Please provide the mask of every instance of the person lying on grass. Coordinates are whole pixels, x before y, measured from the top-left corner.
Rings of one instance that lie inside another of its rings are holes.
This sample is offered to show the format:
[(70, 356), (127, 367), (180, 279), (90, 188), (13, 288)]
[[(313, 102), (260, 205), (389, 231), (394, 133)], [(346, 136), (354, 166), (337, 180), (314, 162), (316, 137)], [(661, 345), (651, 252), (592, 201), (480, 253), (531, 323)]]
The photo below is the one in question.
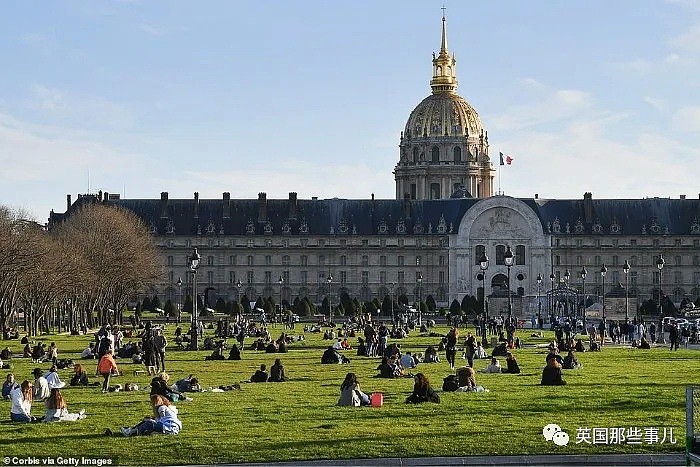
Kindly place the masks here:
[(428, 402), (439, 403), (440, 399), (437, 393), (433, 390), (424, 374), (420, 373), (414, 376), (414, 385), (413, 392), (406, 398), (406, 403), (419, 403)]
[(337, 404), (339, 406), (353, 406), (370, 405), (370, 397), (362, 391), (356, 377), (355, 373), (348, 373), (340, 387), (340, 397)]
[[(151, 395), (151, 401), (154, 412), (154, 418), (148, 417), (133, 427), (122, 427), (120, 431), (123, 436), (127, 437), (141, 435), (148, 435), (152, 433), (177, 434), (182, 430), (182, 422), (178, 418), (178, 409), (165, 398), (159, 395)], [(113, 436), (112, 430), (108, 428), (104, 431), (106, 436)]]

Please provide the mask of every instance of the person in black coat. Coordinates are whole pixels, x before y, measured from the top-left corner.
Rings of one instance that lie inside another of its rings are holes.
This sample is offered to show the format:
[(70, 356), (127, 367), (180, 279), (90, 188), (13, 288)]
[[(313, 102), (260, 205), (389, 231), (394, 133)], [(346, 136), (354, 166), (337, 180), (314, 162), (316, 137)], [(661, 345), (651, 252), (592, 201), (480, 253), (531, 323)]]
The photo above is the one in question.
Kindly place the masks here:
[(419, 403), (428, 402), (439, 403), (440, 399), (437, 393), (433, 390), (424, 374), (418, 373), (414, 378), (414, 386), (412, 394), (406, 399), (406, 403)]
[(520, 369), (517, 361), (515, 357), (512, 353), (509, 353), (506, 360), (507, 367), (502, 369), (500, 373), (520, 374)]
[(251, 377), (250, 381), (255, 383), (256, 382), (267, 382), (269, 377), (267, 372), (266, 371), (266, 366), (265, 364), (261, 364), (260, 369), (255, 372)]
[(550, 358), (547, 362), (547, 366), (543, 370), (541, 382), (541, 385), (564, 385), (567, 383), (562, 378), (562, 368), (558, 361), (554, 358)]

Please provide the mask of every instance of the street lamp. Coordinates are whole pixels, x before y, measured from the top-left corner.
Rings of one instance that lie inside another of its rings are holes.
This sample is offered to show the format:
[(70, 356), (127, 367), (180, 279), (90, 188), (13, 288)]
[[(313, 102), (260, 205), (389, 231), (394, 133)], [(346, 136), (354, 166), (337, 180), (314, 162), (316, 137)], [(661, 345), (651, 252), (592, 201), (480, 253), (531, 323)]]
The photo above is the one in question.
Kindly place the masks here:
[[(514, 256), (510, 246), (507, 246), (506, 252), (504, 254), (504, 261), (507, 268), (508, 276), (507, 274), (508, 284), (508, 328), (509, 330), (511, 325), (512, 319), (512, 302), (510, 282), (510, 276), (511, 268), (514, 262)], [(507, 333), (510, 335), (510, 332)]]
[(332, 274), (329, 274), (327, 278), (328, 285), (329, 287), (328, 291), (329, 303), (329, 322), (332, 321), (332, 314), (333, 310), (332, 305), (332, 293), (331, 295), (332, 289), (331, 291), (332, 283), (333, 279)]
[(607, 272), (607, 268), (603, 262), (602, 268), (601, 266), (600, 272), (602, 280), (602, 316), (603, 330), (601, 334), (601, 345), (605, 337), (605, 333), (607, 329), (606, 322), (606, 313), (605, 290), (605, 277)]
[(483, 345), (485, 348), (488, 344), (487, 334), (488, 320), (488, 309), (486, 301), (485, 281), (486, 273), (489, 267), (489, 261), (488, 257), (484, 252), (479, 260), (479, 265), (481, 272), (483, 304), (482, 340)]
[(417, 278), (416, 278), (418, 286), (418, 319), (418, 324), (419, 328), (422, 324), (421, 313), (421, 302), (422, 296), (421, 291), (422, 279), (423, 281), (422, 273), (419, 271), (417, 274)]
[(282, 288), (284, 283), (284, 279), (281, 275), (278, 280), (280, 293), (280, 300), (279, 304), (280, 316), (280, 320), (282, 320), (283, 311), (282, 300)]
[[(570, 278), (570, 272), (567, 267), (565, 271), (564, 277), (565, 283), (567, 289), (570, 288), (569, 282)], [(565, 295), (566, 299), (567, 316), (571, 317), (570, 316), (571, 312), (571, 308), (569, 307), (568, 292), (565, 293), (568, 295)]]
[(193, 311), (191, 323), (191, 336), (190, 347), (193, 351), (198, 349), (198, 311), (197, 282), (196, 278), (197, 274), (197, 270), (199, 267), (201, 258), (196, 247), (194, 247), (192, 255), (188, 259), (188, 265), (193, 275)]
[(662, 292), (662, 271), (664, 267), (665, 262), (661, 253), (660, 253), (658, 258), (656, 262), (657, 267), (659, 271), (659, 313), (661, 317), (660, 322), (659, 330), (660, 340), (661, 344), (665, 342), (664, 336), (663, 321), (663, 315)]
[(542, 281), (543, 279), (541, 274), (538, 274), (537, 279), (536, 277), (537, 285), (537, 306), (538, 304), (537, 311), (538, 309), (537, 318), (537, 328), (542, 329), (541, 307), (540, 294), (541, 287)]
[(629, 318), (629, 297), (628, 293), (629, 279), (629, 272), (631, 267), (627, 259), (623, 266), (623, 270), (625, 277), (626, 281), (625, 292), (625, 306), (626, 304), (625, 313), (625, 320), (627, 321)]
[[(242, 299), (241, 291), (242, 287), (242, 283), (240, 279), (238, 279), (236, 286), (237, 286), (238, 294), (238, 302), (240, 306), (239, 311), (242, 307), (242, 311), (246, 310), (245, 309), (243, 306)], [(241, 315), (243, 314), (242, 312)]]
[[(549, 307), (550, 321), (554, 315), (554, 313), (553, 309), (555, 305), (554, 304), (554, 287), (555, 275), (553, 271), (550, 275), (551, 290), (549, 303)], [(552, 324), (551, 322), (550, 325)]]
[(394, 306), (393, 308), (394, 302), (394, 292), (395, 284), (396, 283), (392, 282), (390, 283), (391, 289), (391, 302), (390, 306), (392, 321), (396, 324), (398, 321), (395, 316), (394, 313)]
[(583, 306), (583, 327), (584, 333), (587, 333), (586, 322), (586, 301), (585, 286), (585, 282), (587, 274), (587, 271), (584, 266), (580, 272), (580, 276), (582, 280), (582, 284)]
[(179, 277), (176, 283), (176, 284), (178, 288), (178, 324), (180, 323), (181, 319), (182, 304), (181, 289), (183, 283), (181, 278)]

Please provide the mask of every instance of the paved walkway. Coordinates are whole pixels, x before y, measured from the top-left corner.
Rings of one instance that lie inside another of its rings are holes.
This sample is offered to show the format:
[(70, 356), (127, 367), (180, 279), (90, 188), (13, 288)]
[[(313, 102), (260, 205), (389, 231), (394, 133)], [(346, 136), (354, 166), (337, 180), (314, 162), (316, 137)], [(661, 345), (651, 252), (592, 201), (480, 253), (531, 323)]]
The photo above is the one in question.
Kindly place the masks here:
[(685, 454), (630, 454), (628, 455), (545, 455), (523, 456), (479, 456), (457, 457), (403, 458), (356, 459), (342, 460), (328, 460), (270, 463), (230, 464), (243, 467), (260, 467), (272, 465), (278, 467), (295, 467), (300, 466), (313, 467), (342, 466), (346, 467), (383, 466), (415, 467), (422, 466), (459, 466), (463, 465), (472, 467), (517, 466), (660, 466), (686, 466)]

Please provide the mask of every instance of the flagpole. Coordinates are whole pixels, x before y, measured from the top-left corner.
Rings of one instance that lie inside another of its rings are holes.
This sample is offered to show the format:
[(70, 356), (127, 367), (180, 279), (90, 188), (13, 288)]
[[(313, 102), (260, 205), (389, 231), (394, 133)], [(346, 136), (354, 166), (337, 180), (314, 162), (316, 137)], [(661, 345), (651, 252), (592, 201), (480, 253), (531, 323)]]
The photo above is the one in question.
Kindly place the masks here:
[(499, 162), (498, 177), (498, 181), (499, 185), (498, 186), (498, 194), (501, 195), (503, 194), (501, 188), (501, 165)]

